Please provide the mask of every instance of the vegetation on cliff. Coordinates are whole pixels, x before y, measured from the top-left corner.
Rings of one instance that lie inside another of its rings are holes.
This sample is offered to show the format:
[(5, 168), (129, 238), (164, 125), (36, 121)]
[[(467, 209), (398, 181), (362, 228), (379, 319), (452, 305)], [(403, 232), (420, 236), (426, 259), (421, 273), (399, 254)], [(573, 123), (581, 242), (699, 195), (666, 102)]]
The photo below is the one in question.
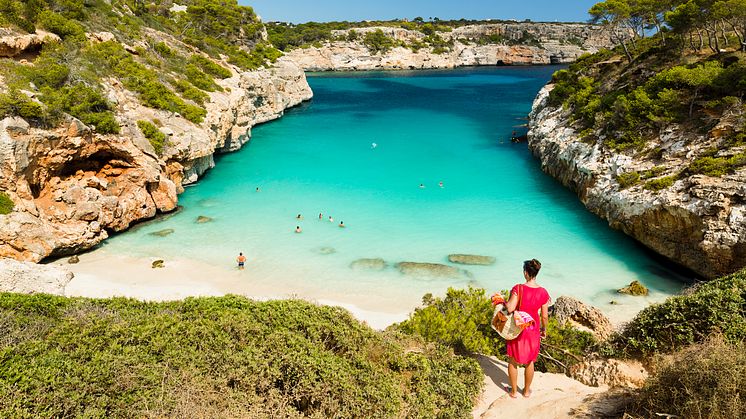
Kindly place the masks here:
[[(631, 187), (644, 180), (646, 189), (657, 191), (670, 187), (675, 180), (693, 175), (722, 176), (746, 166), (746, 155), (743, 150), (746, 127), (743, 97), (746, 92), (746, 56), (744, 52), (744, 23), (746, 19), (746, 3), (734, 1), (713, 1), (697, 0), (666, 2), (661, 1), (635, 2), (624, 0), (609, 0), (595, 5), (589, 12), (612, 33), (619, 47), (611, 52), (607, 50), (581, 58), (567, 69), (556, 73), (553, 78), (555, 86), (550, 95), (549, 105), (562, 106), (572, 111), (573, 123), (585, 141), (592, 142), (599, 141), (617, 151), (632, 153), (639, 159), (659, 161), (664, 151), (655, 147), (655, 140), (672, 129), (706, 138), (708, 143), (699, 149), (687, 164), (673, 173), (658, 173), (652, 178), (644, 179), (644, 173), (621, 173), (618, 180), (621, 187)], [(654, 37), (646, 37), (647, 30), (658, 27), (658, 31)]]
[(101, 133), (118, 133), (119, 127), (114, 115), (115, 108), (104, 87), (108, 78), (118, 78), (127, 89), (137, 93), (142, 105), (177, 112), (192, 122), (200, 123), (206, 114), (204, 106), (209, 92), (222, 90), (215, 80), (230, 77), (232, 73), (224, 64), (232, 64), (243, 70), (256, 69), (277, 59), (282, 54), (263, 41), (263, 26), (251, 8), (238, 5), (236, 0), (187, 0), (180, 2), (186, 7), (184, 11), (173, 11), (171, 1), (144, 2), (137, 0), (110, 2), (102, 0), (6, 0), (0, 4), (0, 25), (18, 33), (44, 29), (59, 36), (63, 42), (46, 44), (38, 54), (25, 63), (10, 59), (0, 59), (0, 75), (5, 81), (5, 87), (0, 94), (0, 116), (17, 115), (45, 127), (55, 126), (66, 113), (94, 127)]
[(177, 302), (149, 303), (120, 298), (101, 300), (34, 295), (0, 294), (0, 417), (131, 417), (135, 416), (246, 417), (468, 417), (482, 383), (482, 373), (475, 361), (454, 355), (449, 350), (394, 332), (376, 332), (357, 321), (344, 309), (315, 305), (300, 301), (254, 302), (242, 297), (192, 298)]

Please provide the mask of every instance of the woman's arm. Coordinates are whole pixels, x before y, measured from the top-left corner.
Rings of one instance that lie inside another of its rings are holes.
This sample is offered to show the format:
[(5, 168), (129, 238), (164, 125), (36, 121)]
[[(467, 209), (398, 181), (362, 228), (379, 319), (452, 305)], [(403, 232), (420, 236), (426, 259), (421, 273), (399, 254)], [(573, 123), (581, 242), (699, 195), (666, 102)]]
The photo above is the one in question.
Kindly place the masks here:
[(518, 295), (515, 293), (511, 292), (510, 296), (505, 306), (508, 312), (511, 313), (516, 310), (518, 303)]
[(548, 302), (541, 306), (541, 336), (545, 338), (546, 336), (546, 329), (548, 325), (548, 310), (549, 302)]

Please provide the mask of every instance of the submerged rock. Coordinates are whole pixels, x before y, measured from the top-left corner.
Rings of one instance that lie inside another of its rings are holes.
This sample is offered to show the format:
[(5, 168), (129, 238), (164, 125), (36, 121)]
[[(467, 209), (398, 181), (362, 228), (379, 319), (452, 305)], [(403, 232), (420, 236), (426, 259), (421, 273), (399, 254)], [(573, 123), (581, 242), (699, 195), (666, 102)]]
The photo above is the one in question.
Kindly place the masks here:
[(315, 248), (315, 252), (320, 254), (323, 255), (328, 255), (336, 253), (336, 249), (332, 247), (321, 247), (316, 249)]
[(629, 286), (622, 288), (618, 290), (619, 293), (631, 295), (636, 296), (644, 296), (648, 295), (649, 291), (644, 285), (639, 282), (640, 281), (634, 280)]
[(213, 218), (207, 216), (199, 215), (195, 221), (196, 223), (201, 224), (207, 223), (213, 221)]
[(150, 235), (160, 237), (165, 237), (175, 232), (175, 230), (170, 228), (169, 229), (165, 229), (149, 233)]
[(448, 260), (453, 263), (468, 265), (493, 265), (496, 260), (494, 257), (488, 256), (475, 255), (465, 254), (451, 254), (448, 256)]
[(77, 255), (73, 255), (66, 261), (70, 264), (75, 264), (79, 263), (79, 258)]
[(465, 276), (470, 277), (469, 273), (457, 268), (442, 264), (434, 263), (400, 262), (396, 266), (402, 274), (419, 277), (453, 278), (457, 278)]
[(611, 334), (613, 330), (613, 326), (607, 317), (598, 309), (592, 306), (586, 304), (574, 298), (566, 296), (560, 296), (550, 308), (551, 315), (554, 316), (561, 325), (568, 323), (574, 327), (585, 331), (589, 331), (602, 340), (608, 338)]
[(152, 262), (151, 267), (155, 269), (156, 268), (163, 268), (165, 267), (165, 263), (164, 260), (160, 260), (160, 259)]
[(360, 270), (369, 270), (380, 271), (385, 269), (388, 265), (383, 259), (379, 258), (362, 258), (352, 262), (350, 265), (350, 268)]

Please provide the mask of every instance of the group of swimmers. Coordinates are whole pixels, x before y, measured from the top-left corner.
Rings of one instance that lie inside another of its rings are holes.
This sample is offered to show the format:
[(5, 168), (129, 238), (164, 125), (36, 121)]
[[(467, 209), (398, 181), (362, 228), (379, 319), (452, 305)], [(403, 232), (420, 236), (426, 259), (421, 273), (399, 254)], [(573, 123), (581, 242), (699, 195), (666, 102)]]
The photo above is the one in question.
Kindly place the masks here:
[[(295, 229), (295, 233), (302, 233), (302, 229), (298, 224)], [(296, 220), (300, 221), (304, 219), (301, 213), (296, 216)], [(323, 221), (324, 217), (323, 218), (323, 213), (319, 213), (318, 219), (319, 221)], [(343, 221), (340, 221), (338, 227), (342, 228), (346, 227)], [(329, 216), (327, 220), (331, 223), (335, 222), (332, 216)]]
[[(438, 184), (438, 185), (440, 188), (444, 188), (444, 182), (442, 181), (441, 180)], [(426, 186), (422, 183), (418, 186), (422, 189), (426, 188), (424, 187)]]

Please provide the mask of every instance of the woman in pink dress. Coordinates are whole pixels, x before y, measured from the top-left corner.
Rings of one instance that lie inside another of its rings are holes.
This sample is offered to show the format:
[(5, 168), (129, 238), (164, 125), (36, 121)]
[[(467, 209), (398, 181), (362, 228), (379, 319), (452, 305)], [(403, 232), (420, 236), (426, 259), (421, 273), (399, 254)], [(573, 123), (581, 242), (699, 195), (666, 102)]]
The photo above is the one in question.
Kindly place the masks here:
[(524, 398), (531, 395), (530, 387), (533, 379), (534, 371), (534, 362), (539, 354), (541, 338), (546, 337), (545, 332), (548, 321), (548, 307), (550, 299), (548, 292), (536, 283), (536, 277), (541, 267), (539, 260), (534, 259), (524, 262), (523, 271), (526, 283), (515, 285), (512, 289), (506, 307), (510, 313), (516, 310), (528, 313), (535, 320), (533, 324), (522, 331), (516, 339), (507, 341), (507, 353), (509, 360), (508, 373), (511, 387), (510, 396), (515, 398), (517, 393), (518, 364), (525, 365), (525, 383), (523, 393)]

